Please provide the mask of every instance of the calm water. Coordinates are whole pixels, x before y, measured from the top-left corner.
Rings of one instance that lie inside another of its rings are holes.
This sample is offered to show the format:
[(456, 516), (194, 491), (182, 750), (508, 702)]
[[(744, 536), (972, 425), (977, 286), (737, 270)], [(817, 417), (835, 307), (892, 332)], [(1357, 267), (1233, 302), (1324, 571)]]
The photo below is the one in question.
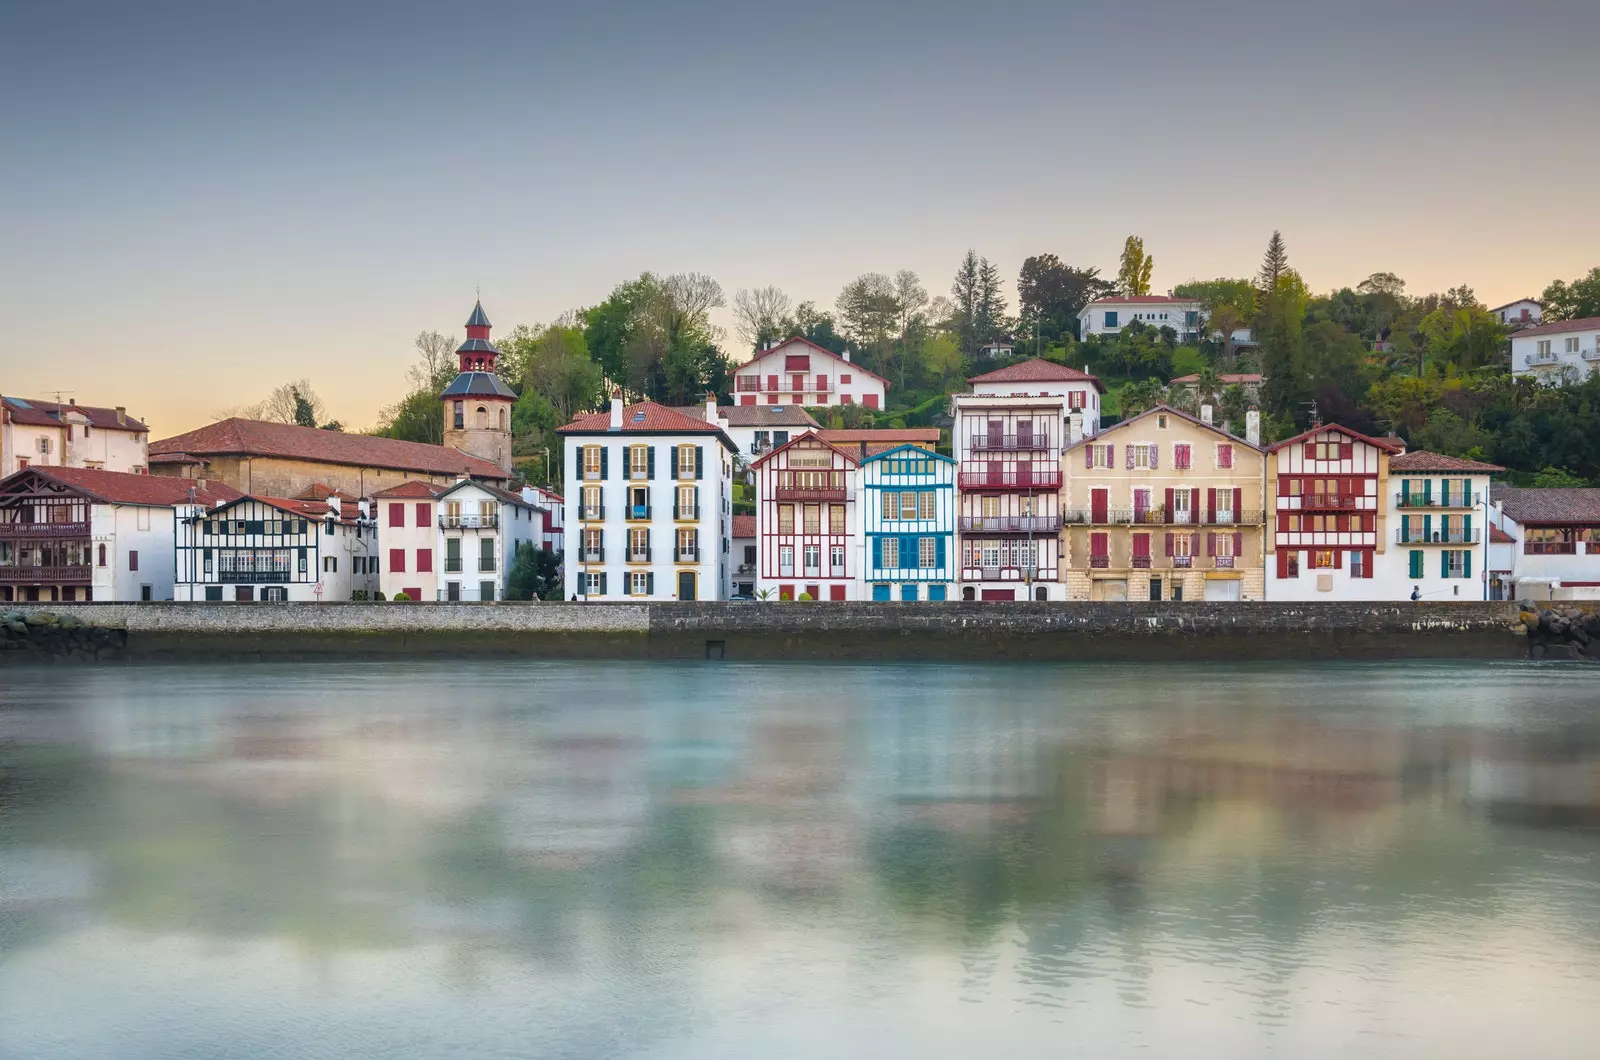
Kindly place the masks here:
[(1593, 1057), (1600, 1054), (1600, 669), (1514, 664), (1339, 667), (879, 666), (417, 663), (0, 669), (0, 1057), (10, 1058), (922, 1057)]

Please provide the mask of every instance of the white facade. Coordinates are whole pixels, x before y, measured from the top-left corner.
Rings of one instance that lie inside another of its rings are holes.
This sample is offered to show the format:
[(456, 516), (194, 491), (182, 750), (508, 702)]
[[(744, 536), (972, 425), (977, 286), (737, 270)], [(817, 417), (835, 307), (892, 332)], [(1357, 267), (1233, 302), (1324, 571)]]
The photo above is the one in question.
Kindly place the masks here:
[[(1509, 544), (1492, 546), (1491, 573), (1497, 598), (1537, 601), (1600, 600), (1600, 489), (1522, 489), (1497, 487), (1486, 514), (1491, 524), (1513, 539)], [(1569, 498), (1567, 513), (1557, 520), (1552, 512), (1540, 512), (1542, 498), (1559, 495)]]
[(756, 516), (734, 516), (732, 522), (729, 595), (753, 595), (756, 589), (756, 577), (758, 558), (756, 524)]
[(791, 404), (806, 406), (823, 406), (857, 404), (876, 409), (885, 407), (887, 383), (883, 378), (851, 363), (848, 352), (842, 356), (801, 338), (792, 338), (770, 346), (737, 368), (734, 383), (734, 402), (744, 406)]
[(175, 508), (122, 504), (95, 504), (90, 507), (92, 544), (95, 555), (92, 592), (94, 601), (174, 600)]
[(755, 462), (757, 517), (756, 591), (778, 600), (846, 601), (862, 599), (861, 516), (857, 502), (860, 480), (858, 461), (845, 450), (825, 442), (815, 434), (805, 434)]
[(544, 527), (536, 509), (518, 496), (471, 481), (465, 481), (441, 493), (437, 501), (438, 554), (443, 559), (438, 577), (437, 599), (445, 601), (491, 602), (505, 599), (510, 569), (519, 544), (537, 542)]
[(0, 401), (0, 479), (28, 466), (62, 466), (141, 474), (148, 470), (148, 429), (141, 423), (127, 417), (124, 409), (101, 409), (67, 403), (62, 405), (8, 397)]
[(1080, 337), (1118, 333), (1135, 320), (1152, 328), (1170, 327), (1178, 333), (1179, 340), (1185, 342), (1193, 341), (1199, 337), (1205, 319), (1200, 300), (1166, 296), (1147, 295), (1127, 297), (1122, 296), (1099, 299), (1088, 304), (1079, 313)]
[(1490, 474), (1423, 464), (1420, 469), (1414, 465), (1435, 454), (1410, 453), (1391, 458), (1388, 496), (1390, 549), (1380, 560), (1380, 586), (1383, 592), (1398, 594), (1373, 597), (1388, 600), (1408, 600), (1415, 592), (1417, 600), (1436, 602), (1485, 600), (1492, 568), (1487, 521)]
[(1489, 311), (1503, 324), (1509, 327), (1523, 327), (1536, 326), (1542, 323), (1542, 304), (1532, 299), (1521, 299)]
[(1332, 426), (1315, 429), (1271, 447), (1267, 455), (1266, 599), (1270, 601), (1344, 601), (1405, 599), (1410, 595), (1410, 584), (1396, 578), (1394, 565), (1387, 555), (1392, 549), (1387, 489), (1389, 449), (1351, 431)]
[(352, 600), (358, 592), (369, 598), (379, 586), (377, 529), (365, 502), (351, 502), (332, 495), (323, 502), (247, 497), (214, 507), (179, 505), (177, 510), (175, 600), (189, 602), (335, 602)]
[(533, 507), (537, 513), (538, 529), (534, 544), (538, 547), (560, 554), (565, 546), (563, 521), (565, 502), (562, 496), (550, 490), (538, 487), (524, 486), (521, 491), (523, 501)]
[[(989, 410), (1045, 411), (1060, 430), (1053, 432), (1058, 452), (1080, 438), (1098, 434), (1100, 429), (1099, 387), (1093, 382), (1034, 382), (1018, 383), (973, 381), (971, 394), (952, 395), (952, 413), (959, 425), (962, 411)], [(1077, 438), (1072, 437), (1072, 414), (1080, 413)], [(955, 439), (958, 453), (962, 451), (958, 444), (965, 439)]]
[(569, 599), (598, 601), (724, 599), (729, 580), (733, 443), (716, 424), (714, 403), (702, 421), (650, 401), (623, 408), (621, 397), (613, 397), (611, 412), (582, 415), (561, 429), (567, 479), (563, 520), (567, 537), (563, 558), (565, 593)]
[(1600, 371), (1600, 316), (1576, 320), (1557, 322), (1516, 332), (1511, 335), (1511, 361), (1513, 373), (1553, 383), (1566, 379), (1583, 380)]

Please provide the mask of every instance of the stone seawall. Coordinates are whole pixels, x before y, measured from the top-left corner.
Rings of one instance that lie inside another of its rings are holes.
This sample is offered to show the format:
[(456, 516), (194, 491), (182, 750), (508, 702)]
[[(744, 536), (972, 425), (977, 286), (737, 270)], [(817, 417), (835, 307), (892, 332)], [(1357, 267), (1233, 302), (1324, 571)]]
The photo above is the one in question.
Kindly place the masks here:
[(43, 654), (138, 658), (493, 655), (551, 658), (1114, 660), (1401, 658), (1524, 658), (1529, 644), (1519, 607), (1512, 603), (1015, 603), (925, 603), (393, 604), (57, 604), (8, 607), (15, 633), (0, 622), (2, 661)]

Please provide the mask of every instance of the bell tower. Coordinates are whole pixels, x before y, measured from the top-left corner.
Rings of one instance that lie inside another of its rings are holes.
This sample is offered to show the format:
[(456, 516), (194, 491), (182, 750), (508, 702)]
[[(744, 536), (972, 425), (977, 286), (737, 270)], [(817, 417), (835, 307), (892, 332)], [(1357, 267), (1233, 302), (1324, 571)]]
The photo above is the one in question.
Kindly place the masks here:
[(517, 397), (497, 374), (497, 363), (500, 352), (490, 339), (491, 325), (479, 301), (466, 323), (467, 338), (458, 349), (459, 373), (442, 394), (444, 425), (444, 444), (496, 464), (509, 474), (511, 470), (511, 411)]

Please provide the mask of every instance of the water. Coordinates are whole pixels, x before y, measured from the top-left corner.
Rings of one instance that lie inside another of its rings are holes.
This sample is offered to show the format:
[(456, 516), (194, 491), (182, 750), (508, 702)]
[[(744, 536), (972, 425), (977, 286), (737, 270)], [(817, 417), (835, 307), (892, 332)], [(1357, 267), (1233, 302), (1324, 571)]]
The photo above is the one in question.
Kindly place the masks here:
[(0, 1057), (11, 1058), (351, 1058), (1216, 1057), (1595, 1057), (1600, 1041), (1600, 668), (1497, 664), (1346, 666), (745, 665), (426, 663), (0, 668)]

